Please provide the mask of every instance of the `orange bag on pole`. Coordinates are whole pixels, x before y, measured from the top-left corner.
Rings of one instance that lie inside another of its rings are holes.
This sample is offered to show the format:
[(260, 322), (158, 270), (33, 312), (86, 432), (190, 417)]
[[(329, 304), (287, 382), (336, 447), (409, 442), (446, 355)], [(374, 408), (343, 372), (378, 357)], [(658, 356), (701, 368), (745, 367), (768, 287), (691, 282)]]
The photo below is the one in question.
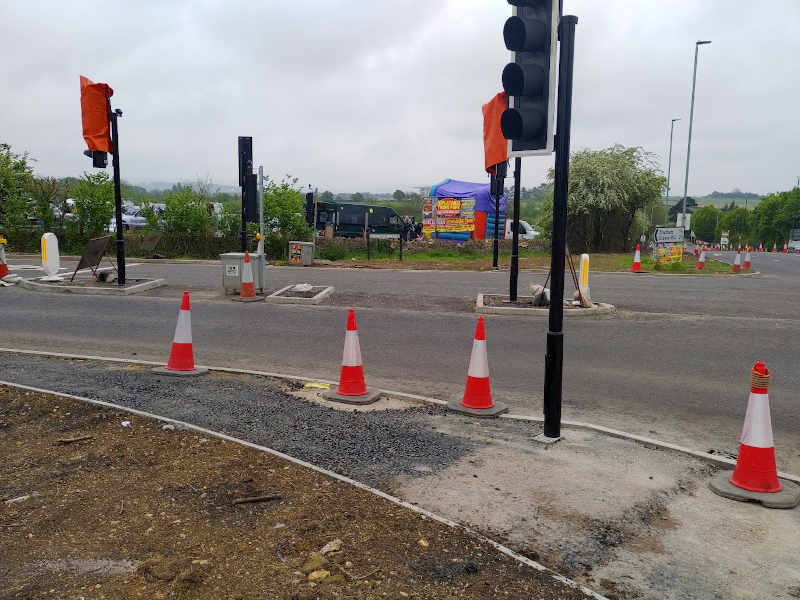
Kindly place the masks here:
[(485, 168), (488, 173), (495, 174), (494, 165), (508, 161), (508, 141), (503, 136), (501, 128), (501, 116), (507, 107), (506, 92), (500, 92), (491, 100), (482, 106), (482, 110), (484, 119), (483, 130), (485, 157)]
[(112, 153), (112, 145), (110, 133), (110, 122), (109, 118), (110, 108), (109, 98), (113, 95), (113, 89), (105, 83), (95, 83), (84, 76), (80, 76), (81, 96), (81, 104), (83, 136), (90, 151), (102, 151)]

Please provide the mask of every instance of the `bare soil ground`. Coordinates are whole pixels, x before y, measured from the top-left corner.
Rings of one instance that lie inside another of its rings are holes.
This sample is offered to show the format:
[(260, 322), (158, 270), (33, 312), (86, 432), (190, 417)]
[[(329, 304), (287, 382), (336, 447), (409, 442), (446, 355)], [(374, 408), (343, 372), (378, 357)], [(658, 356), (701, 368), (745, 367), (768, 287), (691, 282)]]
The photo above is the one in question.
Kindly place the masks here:
[[(163, 427), (160, 422), (62, 398), (0, 387), (0, 583), (0, 598), (343, 598), (516, 598), (565, 599), (585, 597), (578, 591), (556, 582), (551, 576), (519, 564), (464, 531), (442, 525), (337, 480), (239, 444)], [(262, 496), (272, 499), (241, 503), (243, 499)], [(339, 549), (320, 554), (328, 543)]]

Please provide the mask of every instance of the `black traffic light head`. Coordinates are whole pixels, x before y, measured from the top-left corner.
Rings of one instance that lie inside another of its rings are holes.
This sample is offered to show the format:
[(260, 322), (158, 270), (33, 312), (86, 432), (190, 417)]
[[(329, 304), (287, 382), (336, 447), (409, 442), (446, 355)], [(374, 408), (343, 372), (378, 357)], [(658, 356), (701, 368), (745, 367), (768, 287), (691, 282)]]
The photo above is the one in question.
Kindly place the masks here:
[(504, 25), (503, 36), (505, 44), (512, 54), (512, 60), (504, 69), (502, 75), (503, 88), (509, 97), (509, 107), (501, 116), (501, 127), (504, 137), (510, 140), (509, 157), (551, 153), (553, 148), (554, 111), (556, 98), (556, 71), (557, 33), (559, 14), (558, 0), (508, 0), (513, 7), (511, 16)]
[(92, 158), (94, 168), (107, 168), (107, 153), (103, 151), (96, 151), (86, 150), (82, 153), (86, 156)]
[(238, 136), (238, 155), (239, 177), (239, 185), (244, 188), (246, 184), (246, 176), (252, 172), (253, 165), (252, 150), (252, 137), (248, 136)]

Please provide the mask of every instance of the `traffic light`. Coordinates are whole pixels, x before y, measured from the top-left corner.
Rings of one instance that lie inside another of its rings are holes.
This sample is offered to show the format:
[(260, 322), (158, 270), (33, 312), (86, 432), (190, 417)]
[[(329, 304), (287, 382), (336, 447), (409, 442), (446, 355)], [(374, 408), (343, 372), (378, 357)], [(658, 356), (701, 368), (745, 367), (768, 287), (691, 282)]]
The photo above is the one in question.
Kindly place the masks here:
[(85, 150), (83, 154), (88, 157), (92, 158), (93, 164), (91, 165), (95, 168), (107, 168), (107, 153), (103, 151), (95, 150), (96, 151), (89, 150)]
[(306, 223), (310, 226), (314, 226), (314, 193), (310, 191), (306, 193), (305, 216)]
[(259, 222), (258, 199), (258, 176), (254, 173), (247, 173), (245, 177), (244, 194), (244, 212), (245, 220), (249, 222)]
[(501, 117), (501, 127), (504, 137), (510, 141), (509, 157), (550, 154), (553, 150), (556, 90), (557, 48), (557, 35), (559, 16), (558, 0), (508, 0), (512, 7), (512, 16), (504, 23), (503, 34), (505, 45), (511, 52), (511, 62), (502, 70), (502, 85), (509, 98), (509, 108), (504, 111)]
[(238, 149), (239, 183), (240, 187), (244, 188), (246, 185), (246, 176), (252, 173), (253, 168), (252, 149), (252, 137), (248, 136), (238, 136)]

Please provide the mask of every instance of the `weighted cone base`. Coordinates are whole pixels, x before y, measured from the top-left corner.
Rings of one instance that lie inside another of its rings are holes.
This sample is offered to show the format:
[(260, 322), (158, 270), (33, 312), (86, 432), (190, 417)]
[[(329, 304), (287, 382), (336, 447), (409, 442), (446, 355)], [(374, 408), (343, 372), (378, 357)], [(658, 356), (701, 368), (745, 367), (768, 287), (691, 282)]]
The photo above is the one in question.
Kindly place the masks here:
[(800, 504), (800, 485), (781, 478), (782, 491), (773, 493), (763, 493), (744, 490), (734, 485), (729, 481), (732, 471), (726, 470), (716, 474), (709, 483), (710, 489), (715, 493), (729, 499), (747, 502), (760, 502), (764, 507), (791, 509)]
[(181, 377), (196, 376), (206, 374), (208, 373), (208, 369), (202, 368), (196, 368), (192, 370), (188, 371), (170, 370), (165, 367), (157, 367), (152, 369), (153, 373), (161, 375), (165, 375)]
[(379, 390), (373, 390), (371, 391), (368, 389), (366, 394), (359, 396), (348, 396), (337, 393), (335, 389), (333, 389), (322, 394), (323, 398), (327, 400), (354, 405), (364, 405), (371, 404), (377, 401), (383, 393)]
[(474, 409), (463, 406), (460, 402), (454, 401), (449, 401), (446, 406), (448, 410), (471, 416), (480, 417), (496, 417), (508, 411), (508, 406), (496, 402), (491, 408), (485, 409)]
[(250, 302), (265, 301), (266, 296), (261, 295), (261, 296), (257, 295), (254, 297), (242, 297), (238, 296), (232, 298), (233, 301), (242, 302)]

